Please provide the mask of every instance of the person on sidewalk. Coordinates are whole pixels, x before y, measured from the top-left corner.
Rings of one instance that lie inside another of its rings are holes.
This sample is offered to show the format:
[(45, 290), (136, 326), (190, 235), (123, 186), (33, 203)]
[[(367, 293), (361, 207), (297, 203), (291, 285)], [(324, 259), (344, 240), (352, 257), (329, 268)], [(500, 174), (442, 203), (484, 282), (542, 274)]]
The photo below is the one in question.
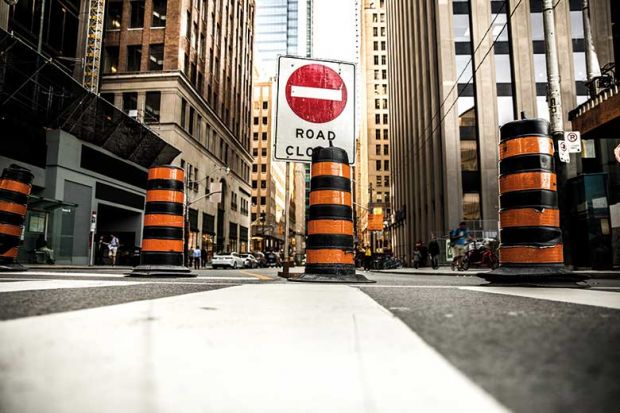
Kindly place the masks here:
[(201, 263), (201, 250), (197, 245), (193, 250), (193, 257), (194, 269), (200, 269)]
[(451, 245), (453, 249), (454, 256), (452, 265), (453, 269), (463, 270), (463, 258), (465, 254), (466, 245), (468, 241), (471, 237), (465, 222), (460, 222), (458, 227), (454, 229), (450, 232), (450, 239)]
[(440, 249), (439, 244), (435, 235), (434, 236), (433, 234), (432, 239), (429, 243), (428, 247), (428, 251), (430, 255), (431, 259), (431, 265), (434, 270), (438, 269), (439, 268), (439, 264), (438, 262), (440, 253)]
[(367, 245), (365, 250), (364, 257), (364, 268), (365, 270), (369, 270), (371, 266), (372, 260), (372, 251), (370, 247), (370, 246)]
[(111, 239), (108, 246), (109, 250), (109, 256), (111, 260), (112, 264), (112, 266), (116, 266), (116, 261), (117, 253), (119, 245), (120, 245), (119, 240), (114, 234), (111, 234)]
[(205, 268), (207, 263), (208, 258), (207, 255), (207, 251), (204, 246), (203, 247), (201, 250), (201, 268)]

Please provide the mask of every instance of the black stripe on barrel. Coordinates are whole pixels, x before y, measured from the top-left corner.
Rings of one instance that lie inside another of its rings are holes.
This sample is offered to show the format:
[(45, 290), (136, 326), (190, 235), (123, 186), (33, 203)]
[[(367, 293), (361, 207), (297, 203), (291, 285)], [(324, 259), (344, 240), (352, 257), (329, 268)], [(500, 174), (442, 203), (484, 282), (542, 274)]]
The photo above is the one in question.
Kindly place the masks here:
[[(184, 169), (175, 166), (165, 165), (149, 169), (147, 185), (147, 201), (145, 205), (145, 225), (143, 231), (143, 246), (141, 254), (141, 266), (184, 267), (183, 244), (184, 231), (183, 224), (184, 207), (183, 203), (184, 179)], [(166, 216), (178, 216), (177, 226), (170, 226), (172, 221), (162, 221)]]
[(20, 242), (21, 230), (23, 226), (27, 209), (27, 203), (32, 187), (32, 183), (34, 176), (30, 170), (16, 165), (12, 165), (4, 169), (0, 181), (0, 225), (0, 258), (0, 265), (10, 266), (15, 263), (16, 252)]
[[(527, 266), (538, 267), (546, 265), (555, 266), (563, 263), (562, 230), (557, 226), (549, 225), (550, 221), (542, 212), (546, 210), (558, 210), (558, 195), (555, 187), (556, 183), (554, 150), (548, 138), (549, 132), (549, 123), (542, 119), (526, 119), (505, 124), (500, 130), (500, 158), (499, 167), (500, 177), (499, 181), (500, 191), (500, 265), (505, 266)], [(502, 215), (511, 217), (509, 225), (503, 227), (501, 220)]]
[(545, 172), (555, 172), (555, 164), (553, 155), (549, 154), (535, 154), (533, 155), (524, 155), (507, 158), (501, 161), (500, 162), (500, 176), (512, 173), (516, 171), (525, 172), (532, 172), (536, 171)]

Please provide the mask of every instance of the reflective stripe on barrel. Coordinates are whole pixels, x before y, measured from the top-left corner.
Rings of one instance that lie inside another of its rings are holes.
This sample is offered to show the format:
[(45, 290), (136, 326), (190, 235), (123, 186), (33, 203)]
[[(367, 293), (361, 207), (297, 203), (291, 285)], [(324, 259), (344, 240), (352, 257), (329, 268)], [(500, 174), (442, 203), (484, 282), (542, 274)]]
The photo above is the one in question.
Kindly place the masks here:
[(31, 191), (34, 175), (27, 169), (15, 165), (11, 165), (3, 170), (0, 180), (0, 264), (8, 265), (13, 264), (18, 253), (18, 248), (25, 218), (27, 211), (27, 202)]
[(308, 235), (306, 245), (306, 273), (332, 276), (355, 274), (353, 246), (353, 235), (351, 187), (351, 170), (345, 150), (338, 148), (315, 148), (312, 155), (310, 204), (308, 216)]
[(149, 169), (147, 187), (141, 259), (141, 265), (174, 266), (183, 266), (184, 191), (184, 170), (174, 166), (159, 166)]
[(548, 137), (549, 123), (544, 119), (528, 119), (508, 123), (501, 128), (499, 149), (500, 237), (501, 242), (499, 255), (501, 265), (517, 265), (521, 266), (558, 265), (563, 263), (562, 233), (560, 228), (557, 189), (557, 181), (555, 170), (553, 141)]

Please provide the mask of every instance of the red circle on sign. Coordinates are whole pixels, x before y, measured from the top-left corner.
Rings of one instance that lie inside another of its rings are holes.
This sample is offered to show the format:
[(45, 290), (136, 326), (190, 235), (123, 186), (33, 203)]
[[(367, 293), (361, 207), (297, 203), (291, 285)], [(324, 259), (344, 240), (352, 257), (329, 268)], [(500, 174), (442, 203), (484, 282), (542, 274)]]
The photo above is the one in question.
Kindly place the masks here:
[(336, 119), (343, 111), (347, 103), (347, 90), (344, 82), (338, 73), (329, 67), (318, 64), (309, 64), (299, 68), (292, 73), (287, 82), (285, 92), (286, 99), (292, 111), (303, 120), (314, 123), (325, 123)]

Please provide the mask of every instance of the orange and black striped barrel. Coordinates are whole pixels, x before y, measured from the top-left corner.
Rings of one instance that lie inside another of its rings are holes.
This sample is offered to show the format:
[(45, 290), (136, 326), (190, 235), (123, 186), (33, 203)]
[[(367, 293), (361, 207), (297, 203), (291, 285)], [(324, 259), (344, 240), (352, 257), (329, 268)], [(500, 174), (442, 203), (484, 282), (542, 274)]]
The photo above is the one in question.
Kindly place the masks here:
[(183, 255), (184, 251), (184, 170), (178, 167), (167, 165), (150, 168), (148, 174), (146, 201), (143, 234), (141, 258), (141, 266), (171, 266), (182, 267), (184, 263)]
[(553, 142), (549, 135), (549, 123), (542, 119), (527, 119), (506, 123), (500, 130), (499, 164), (500, 220), (500, 265), (505, 266), (529, 267), (542, 266), (563, 266), (563, 249), (556, 179)]
[(305, 269), (305, 273), (341, 276), (342, 275), (355, 275), (351, 188), (351, 170), (346, 151), (339, 148), (314, 148), (312, 157), (310, 201), (306, 250), (307, 257)]
[(30, 170), (15, 165), (11, 165), (4, 169), (0, 181), (0, 266), (10, 266), (14, 264), (17, 256), (18, 248), (27, 209), (27, 205), (28, 197), (31, 193), (32, 183), (34, 177)]

